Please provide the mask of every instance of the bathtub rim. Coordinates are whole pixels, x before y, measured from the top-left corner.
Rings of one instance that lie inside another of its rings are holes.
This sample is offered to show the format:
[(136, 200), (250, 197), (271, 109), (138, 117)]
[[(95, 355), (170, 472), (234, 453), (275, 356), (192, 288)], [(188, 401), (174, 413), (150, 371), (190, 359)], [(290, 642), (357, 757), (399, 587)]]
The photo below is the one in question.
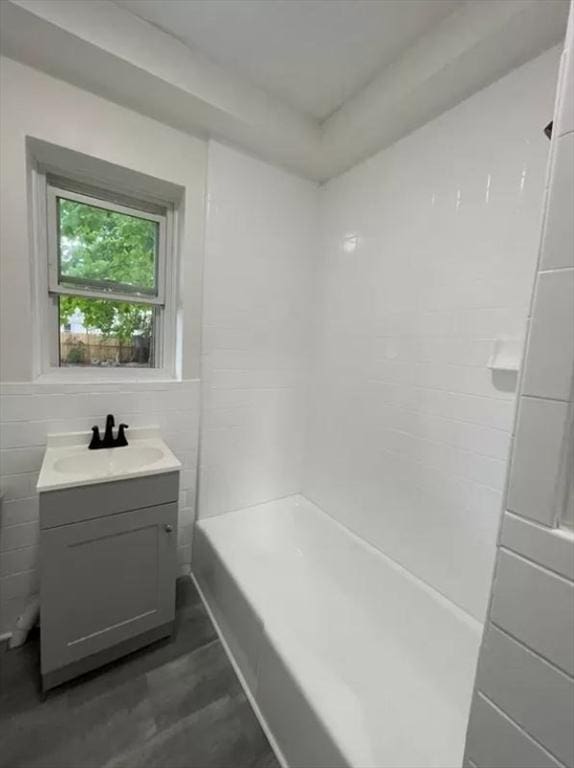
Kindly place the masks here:
[[(217, 618), (220, 607), (217, 594), (213, 592), (209, 577), (205, 581), (202, 563), (211, 561), (211, 556), (204, 560), (205, 549), (214, 557), (218, 566), (217, 570), (231, 579), (233, 585), (247, 602), (260, 623), (261, 641), (267, 642), (289, 673), (290, 680), (316, 716), (329, 750), (333, 749), (337, 754), (337, 765), (350, 767), (349, 757), (351, 753), (336, 736), (329, 721), (323, 718), (321, 710), (308, 695), (297, 674), (293, 674), (289, 657), (284, 655), (281, 644), (276, 646), (261, 613), (261, 607), (252, 601), (249, 589), (220, 551), (217, 541), (219, 532), (225, 532), (225, 519), (241, 523), (242, 513), (275, 504), (296, 502), (298, 506), (308, 504), (319, 517), (334, 531), (356, 547), (376, 563), (382, 564), (433, 605), (440, 613), (444, 612), (460, 626), (465, 628), (465, 634), (474, 636), (477, 651), (473, 654), (475, 675), (483, 628), (482, 623), (458, 605), (380, 550), (330, 515), (312, 500), (297, 493), (197, 521), (198, 529), (194, 538), (194, 551), (197, 545), (197, 557), (192, 557), (193, 580), (198, 584), (203, 601), (207, 605), (230, 657), (261, 723), (282, 766), (299, 765), (299, 754), (291, 754), (291, 736), (274, 732), (274, 722), (279, 710), (273, 705), (267, 710), (269, 702), (261, 701), (258, 680), (263, 649), (256, 642), (255, 655), (252, 659), (235, 658), (235, 643), (238, 639), (232, 626), (226, 628), (225, 613), (221, 617), (221, 624)], [(247, 661), (246, 670), (242, 671), (244, 661)], [(227, 641), (228, 628), (231, 633)]]

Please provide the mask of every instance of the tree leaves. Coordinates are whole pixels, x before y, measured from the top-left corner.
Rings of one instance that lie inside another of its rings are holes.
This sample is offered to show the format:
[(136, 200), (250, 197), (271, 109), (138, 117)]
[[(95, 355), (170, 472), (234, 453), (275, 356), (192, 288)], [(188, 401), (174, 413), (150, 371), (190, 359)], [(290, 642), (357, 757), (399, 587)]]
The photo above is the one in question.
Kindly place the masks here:
[(147, 336), (151, 335), (153, 320), (153, 310), (149, 305), (115, 301), (103, 299), (94, 299), (77, 296), (61, 296), (59, 303), (60, 325), (68, 324), (77, 310), (81, 311), (83, 318), (83, 324), (86, 329), (99, 331), (104, 337), (117, 336), (122, 342), (129, 343), (135, 334)]
[[(68, 278), (79, 278), (111, 285), (119, 283), (141, 289), (154, 289), (156, 279), (156, 270), (158, 225), (154, 221), (105, 209), (66, 199), (58, 199), (60, 266), (60, 275), (63, 282)], [(102, 299), (85, 298), (80, 296), (63, 296), (60, 300), (60, 324), (66, 324), (78, 309), (82, 314), (84, 327), (97, 330), (105, 336), (114, 335), (127, 343), (136, 333), (150, 336), (152, 325), (153, 311), (148, 305)]]

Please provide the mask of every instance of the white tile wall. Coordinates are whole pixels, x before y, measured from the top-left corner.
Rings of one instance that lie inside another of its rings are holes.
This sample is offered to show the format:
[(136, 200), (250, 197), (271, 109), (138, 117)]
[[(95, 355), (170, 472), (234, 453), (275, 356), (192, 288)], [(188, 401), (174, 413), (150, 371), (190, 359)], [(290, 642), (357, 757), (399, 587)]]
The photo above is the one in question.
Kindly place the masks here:
[(493, 374), (485, 367), (495, 338), (523, 339), (540, 235), (540, 216), (549, 146), (542, 129), (550, 119), (560, 51), (555, 50), (522, 67), (380, 154), (324, 186), (321, 203), (322, 238), (317, 296), (318, 330), (310, 416), (310, 436), (303, 491), (317, 504), (481, 620), (487, 607), (514, 409), (515, 375)]
[[(549, 194), (548, 206), (545, 227), (541, 267), (547, 270), (563, 267), (574, 267), (574, 215), (574, 187), (572, 183), (572, 170), (574, 166), (574, 127), (573, 132), (557, 140), (553, 163), (552, 187)], [(571, 87), (574, 92), (574, 82)]]
[(480, 655), (474, 702), (468, 728), (465, 759), (480, 768), (556, 765), (574, 767), (574, 532), (565, 525), (565, 473), (573, 472), (567, 458), (574, 436), (565, 425), (565, 413), (572, 408), (572, 366), (574, 351), (572, 259), (574, 236), (571, 223), (574, 188), (574, 169), (571, 156), (565, 165), (564, 142), (572, 138), (572, 98), (574, 38), (573, 3), (557, 99), (543, 237), (529, 331), (527, 364), (521, 382), (521, 401), (517, 413), (514, 443), (506, 505), (514, 511), (505, 513), (500, 535), (497, 564), (485, 637)]
[[(560, 98), (556, 111), (555, 128), (558, 136), (562, 136), (566, 134), (574, 131), (574, 67), (573, 65), (574, 53), (571, 43), (565, 47), (563, 54), (562, 75), (560, 91)], [(573, 21), (571, 16), (569, 22), (570, 27), (568, 33), (570, 41), (572, 40), (572, 29)]]
[(540, 273), (537, 282), (534, 300), (533, 313), (526, 355), (524, 377), (522, 385), (522, 394), (567, 401), (570, 396), (574, 366), (574, 268)]
[(566, 434), (568, 414), (568, 404), (564, 402), (523, 396), (520, 401), (510, 474), (507, 507), (510, 511), (519, 511), (521, 515), (549, 525), (553, 524), (557, 511), (557, 486), (561, 465), (560, 461)]
[(43, 455), (46, 434), (53, 432), (87, 430), (96, 422), (102, 425), (106, 414), (112, 412), (131, 426), (159, 425), (166, 441), (184, 465), (180, 483), (178, 560), (181, 570), (188, 571), (191, 558), (191, 538), (195, 509), (195, 499), (199, 408), (199, 381), (125, 385), (39, 385), (20, 383), (0, 385), (0, 487), (4, 495), (0, 524), (0, 634), (12, 630), (14, 620), (31, 594), (37, 591), (38, 501), (35, 486)]
[(574, 556), (572, 536), (568, 529), (553, 528), (533, 522), (507, 511), (504, 516), (499, 542), (503, 546), (544, 567), (574, 581)]
[(494, 701), (518, 724), (567, 765), (574, 765), (574, 682), (572, 678), (560, 671), (527, 648), (491, 625), (486, 634), (483, 651), (477, 674), (477, 683), (480, 689), (490, 700)]
[(481, 694), (477, 694), (473, 702), (471, 718), (475, 723), (475, 728), (470, 732), (467, 744), (467, 748), (474, 764), (479, 768), (561, 768), (561, 763), (557, 760), (523, 730), (518, 727), (513, 720), (506, 716), (496, 705)]
[(499, 554), (496, 575), (496, 585), (491, 606), (490, 618), (493, 623), (517, 638), (546, 659), (570, 675), (574, 674), (574, 583), (502, 548)]
[(202, 428), (199, 515), (210, 516), (300, 491), (305, 429), (305, 401), (307, 389), (315, 257), (316, 259), (317, 186), (212, 141), (209, 148), (208, 203), (205, 258), (202, 363)]

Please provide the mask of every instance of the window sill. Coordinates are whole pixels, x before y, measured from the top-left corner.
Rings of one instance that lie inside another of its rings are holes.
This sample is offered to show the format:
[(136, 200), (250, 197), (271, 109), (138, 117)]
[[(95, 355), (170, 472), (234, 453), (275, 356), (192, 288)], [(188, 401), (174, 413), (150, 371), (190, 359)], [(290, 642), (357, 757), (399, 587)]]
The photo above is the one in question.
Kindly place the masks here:
[(106, 384), (169, 383), (177, 383), (182, 380), (171, 375), (164, 369), (119, 369), (115, 368), (107, 369), (94, 368), (84, 369), (62, 368), (54, 368), (36, 377), (34, 383), (39, 385), (48, 384)]

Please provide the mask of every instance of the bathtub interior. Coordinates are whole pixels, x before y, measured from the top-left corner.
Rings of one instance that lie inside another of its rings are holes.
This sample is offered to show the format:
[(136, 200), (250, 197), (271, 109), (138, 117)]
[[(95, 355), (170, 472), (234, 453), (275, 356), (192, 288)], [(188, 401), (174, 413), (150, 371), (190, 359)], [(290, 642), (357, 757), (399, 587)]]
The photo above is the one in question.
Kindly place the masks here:
[[(460, 766), (482, 625), (442, 596), (329, 517), (304, 497), (295, 496), (198, 522), (193, 571), (272, 733), (284, 732), (277, 740), (290, 766), (310, 761), (309, 754), (293, 754), (292, 740), (302, 737), (301, 726), (285, 733), (284, 719), (293, 716), (293, 707), (282, 706), (280, 699), (295, 695), (301, 706), (309, 707), (322, 732), (313, 738), (325, 746), (316, 757), (319, 766), (326, 749), (332, 749), (331, 764), (370, 766)], [(283, 674), (283, 688), (265, 696), (272, 675)]]

